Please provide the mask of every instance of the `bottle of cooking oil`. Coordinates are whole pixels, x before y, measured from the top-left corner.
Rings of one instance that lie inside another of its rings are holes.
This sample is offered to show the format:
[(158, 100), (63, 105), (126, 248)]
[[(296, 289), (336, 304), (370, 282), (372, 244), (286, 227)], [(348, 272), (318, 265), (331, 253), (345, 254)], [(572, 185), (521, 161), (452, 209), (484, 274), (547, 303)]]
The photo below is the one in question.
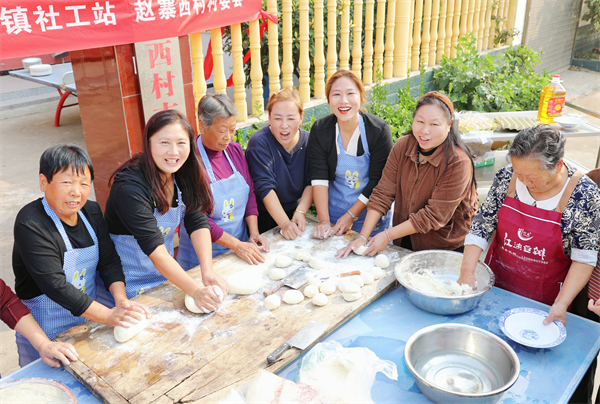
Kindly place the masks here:
[(538, 111), (537, 119), (542, 123), (553, 123), (554, 119), (553, 118), (561, 116), (563, 108), (565, 103), (566, 91), (560, 83), (560, 75), (554, 75), (550, 83), (542, 89)]

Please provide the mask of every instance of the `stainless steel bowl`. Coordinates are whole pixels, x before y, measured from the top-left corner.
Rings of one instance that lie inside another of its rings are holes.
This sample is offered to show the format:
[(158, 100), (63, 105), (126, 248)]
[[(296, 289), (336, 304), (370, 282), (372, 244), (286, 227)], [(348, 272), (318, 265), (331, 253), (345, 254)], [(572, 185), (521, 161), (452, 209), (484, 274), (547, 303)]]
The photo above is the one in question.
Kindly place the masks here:
[(518, 379), (520, 368), (519, 358), (511, 347), (504, 341), (495, 335), (482, 329), (464, 324), (446, 323), (423, 328), (411, 336), (405, 345), (404, 354), (405, 363), (415, 378), (420, 391), (434, 403), (496, 403), (501, 397)]
[(423, 274), (426, 269), (431, 270), (435, 277), (455, 281), (459, 278), (463, 254), (457, 252), (441, 250), (425, 250), (407, 255), (395, 266), (395, 276), (405, 289), (406, 294), (411, 303), (421, 309), (432, 313), (446, 315), (454, 315), (468, 312), (477, 306), (484, 293), (491, 289), (494, 283), (495, 276), (488, 266), (480, 262), (476, 265), (475, 275), (477, 282), (477, 290), (470, 294), (464, 295), (452, 295), (430, 294), (420, 290), (407, 283), (405, 275), (410, 273)]

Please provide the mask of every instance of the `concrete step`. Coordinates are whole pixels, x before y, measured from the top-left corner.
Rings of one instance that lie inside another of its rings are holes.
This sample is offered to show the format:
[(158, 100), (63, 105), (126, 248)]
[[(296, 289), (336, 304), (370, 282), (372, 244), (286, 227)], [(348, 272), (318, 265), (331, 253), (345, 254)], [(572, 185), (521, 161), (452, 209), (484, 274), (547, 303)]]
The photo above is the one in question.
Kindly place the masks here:
[(40, 86), (38, 87), (22, 89), (15, 91), (5, 92), (0, 94), (0, 102), (4, 103), (6, 101), (12, 100), (20, 98), (44, 94), (52, 93), (53, 95), (57, 95), (58, 93), (56, 89), (52, 87), (46, 86)]
[[(27, 90), (26, 94), (27, 93), (31, 94), (31, 95), (21, 95), (21, 96), (5, 100), (0, 100), (0, 110), (9, 110), (45, 103), (56, 103), (60, 98), (59, 93), (53, 88), (49, 88), (53, 92), (41, 92), (37, 93), (34, 91), (32, 95), (31, 90)], [(10, 94), (15, 94), (13, 93), (7, 93)]]

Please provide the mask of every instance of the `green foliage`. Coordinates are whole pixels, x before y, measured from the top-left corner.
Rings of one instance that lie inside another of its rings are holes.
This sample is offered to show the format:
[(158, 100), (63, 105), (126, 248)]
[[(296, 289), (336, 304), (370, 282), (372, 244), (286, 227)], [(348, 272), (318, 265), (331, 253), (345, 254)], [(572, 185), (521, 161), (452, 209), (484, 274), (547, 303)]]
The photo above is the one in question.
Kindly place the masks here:
[[(491, 18), (495, 23), (495, 30), (494, 45), (502, 45), (506, 44), (520, 33), (516, 28), (509, 29), (511, 30), (506, 29), (509, 20), (505, 17), (499, 17), (492, 13)], [(498, 7), (498, 0), (494, 0), (492, 7), (494, 14)]]
[(600, 0), (584, 0), (585, 5), (587, 6), (588, 10), (582, 17), (583, 21), (588, 21), (592, 26), (592, 32), (594, 33), (600, 31)]
[[(369, 112), (380, 117), (386, 121), (390, 127), (392, 136), (394, 143), (400, 137), (411, 129), (412, 125), (412, 115), (415, 109), (417, 103), (416, 99), (410, 96), (410, 80), (407, 78), (405, 87), (399, 88), (397, 93), (398, 101), (392, 105), (387, 100), (387, 84), (382, 84), (383, 75), (379, 66), (376, 67), (376, 79), (371, 91), (372, 97), (370, 103)], [(422, 62), (420, 69), (420, 94), (424, 95), (424, 82), (425, 66)]]
[(313, 116), (311, 116), (310, 121), (306, 123), (301, 126), (302, 128), (303, 129), (309, 132), (310, 132), (311, 129), (314, 123), (316, 122), (317, 118)]
[(437, 89), (447, 94), (452, 101), (457, 111), (466, 110), (489, 112), (537, 110), (539, 103), (539, 99), (542, 88), (549, 83), (551, 76), (547, 73), (536, 74), (533, 69), (536, 64), (541, 62), (540, 54), (528, 47), (520, 45), (515, 47), (511, 46), (502, 54), (495, 58), (489, 55), (481, 55), (477, 52), (475, 44), (476, 40), (470, 33), (465, 38), (460, 38), (457, 48), (457, 57), (451, 60), (444, 56), (440, 64), (440, 69), (433, 73)]

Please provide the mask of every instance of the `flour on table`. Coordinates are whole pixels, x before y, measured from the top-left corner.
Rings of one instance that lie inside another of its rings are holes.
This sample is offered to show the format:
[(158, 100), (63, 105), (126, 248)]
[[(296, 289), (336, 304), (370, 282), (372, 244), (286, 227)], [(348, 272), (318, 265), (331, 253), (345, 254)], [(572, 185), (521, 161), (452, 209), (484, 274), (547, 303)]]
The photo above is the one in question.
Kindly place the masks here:
[(451, 282), (447, 280), (441, 280), (436, 278), (431, 271), (427, 269), (421, 274), (413, 273), (405, 274), (404, 277), (407, 283), (419, 290), (428, 293), (446, 295), (461, 295), (473, 293), (471, 286), (466, 284), (460, 285), (455, 281)]

